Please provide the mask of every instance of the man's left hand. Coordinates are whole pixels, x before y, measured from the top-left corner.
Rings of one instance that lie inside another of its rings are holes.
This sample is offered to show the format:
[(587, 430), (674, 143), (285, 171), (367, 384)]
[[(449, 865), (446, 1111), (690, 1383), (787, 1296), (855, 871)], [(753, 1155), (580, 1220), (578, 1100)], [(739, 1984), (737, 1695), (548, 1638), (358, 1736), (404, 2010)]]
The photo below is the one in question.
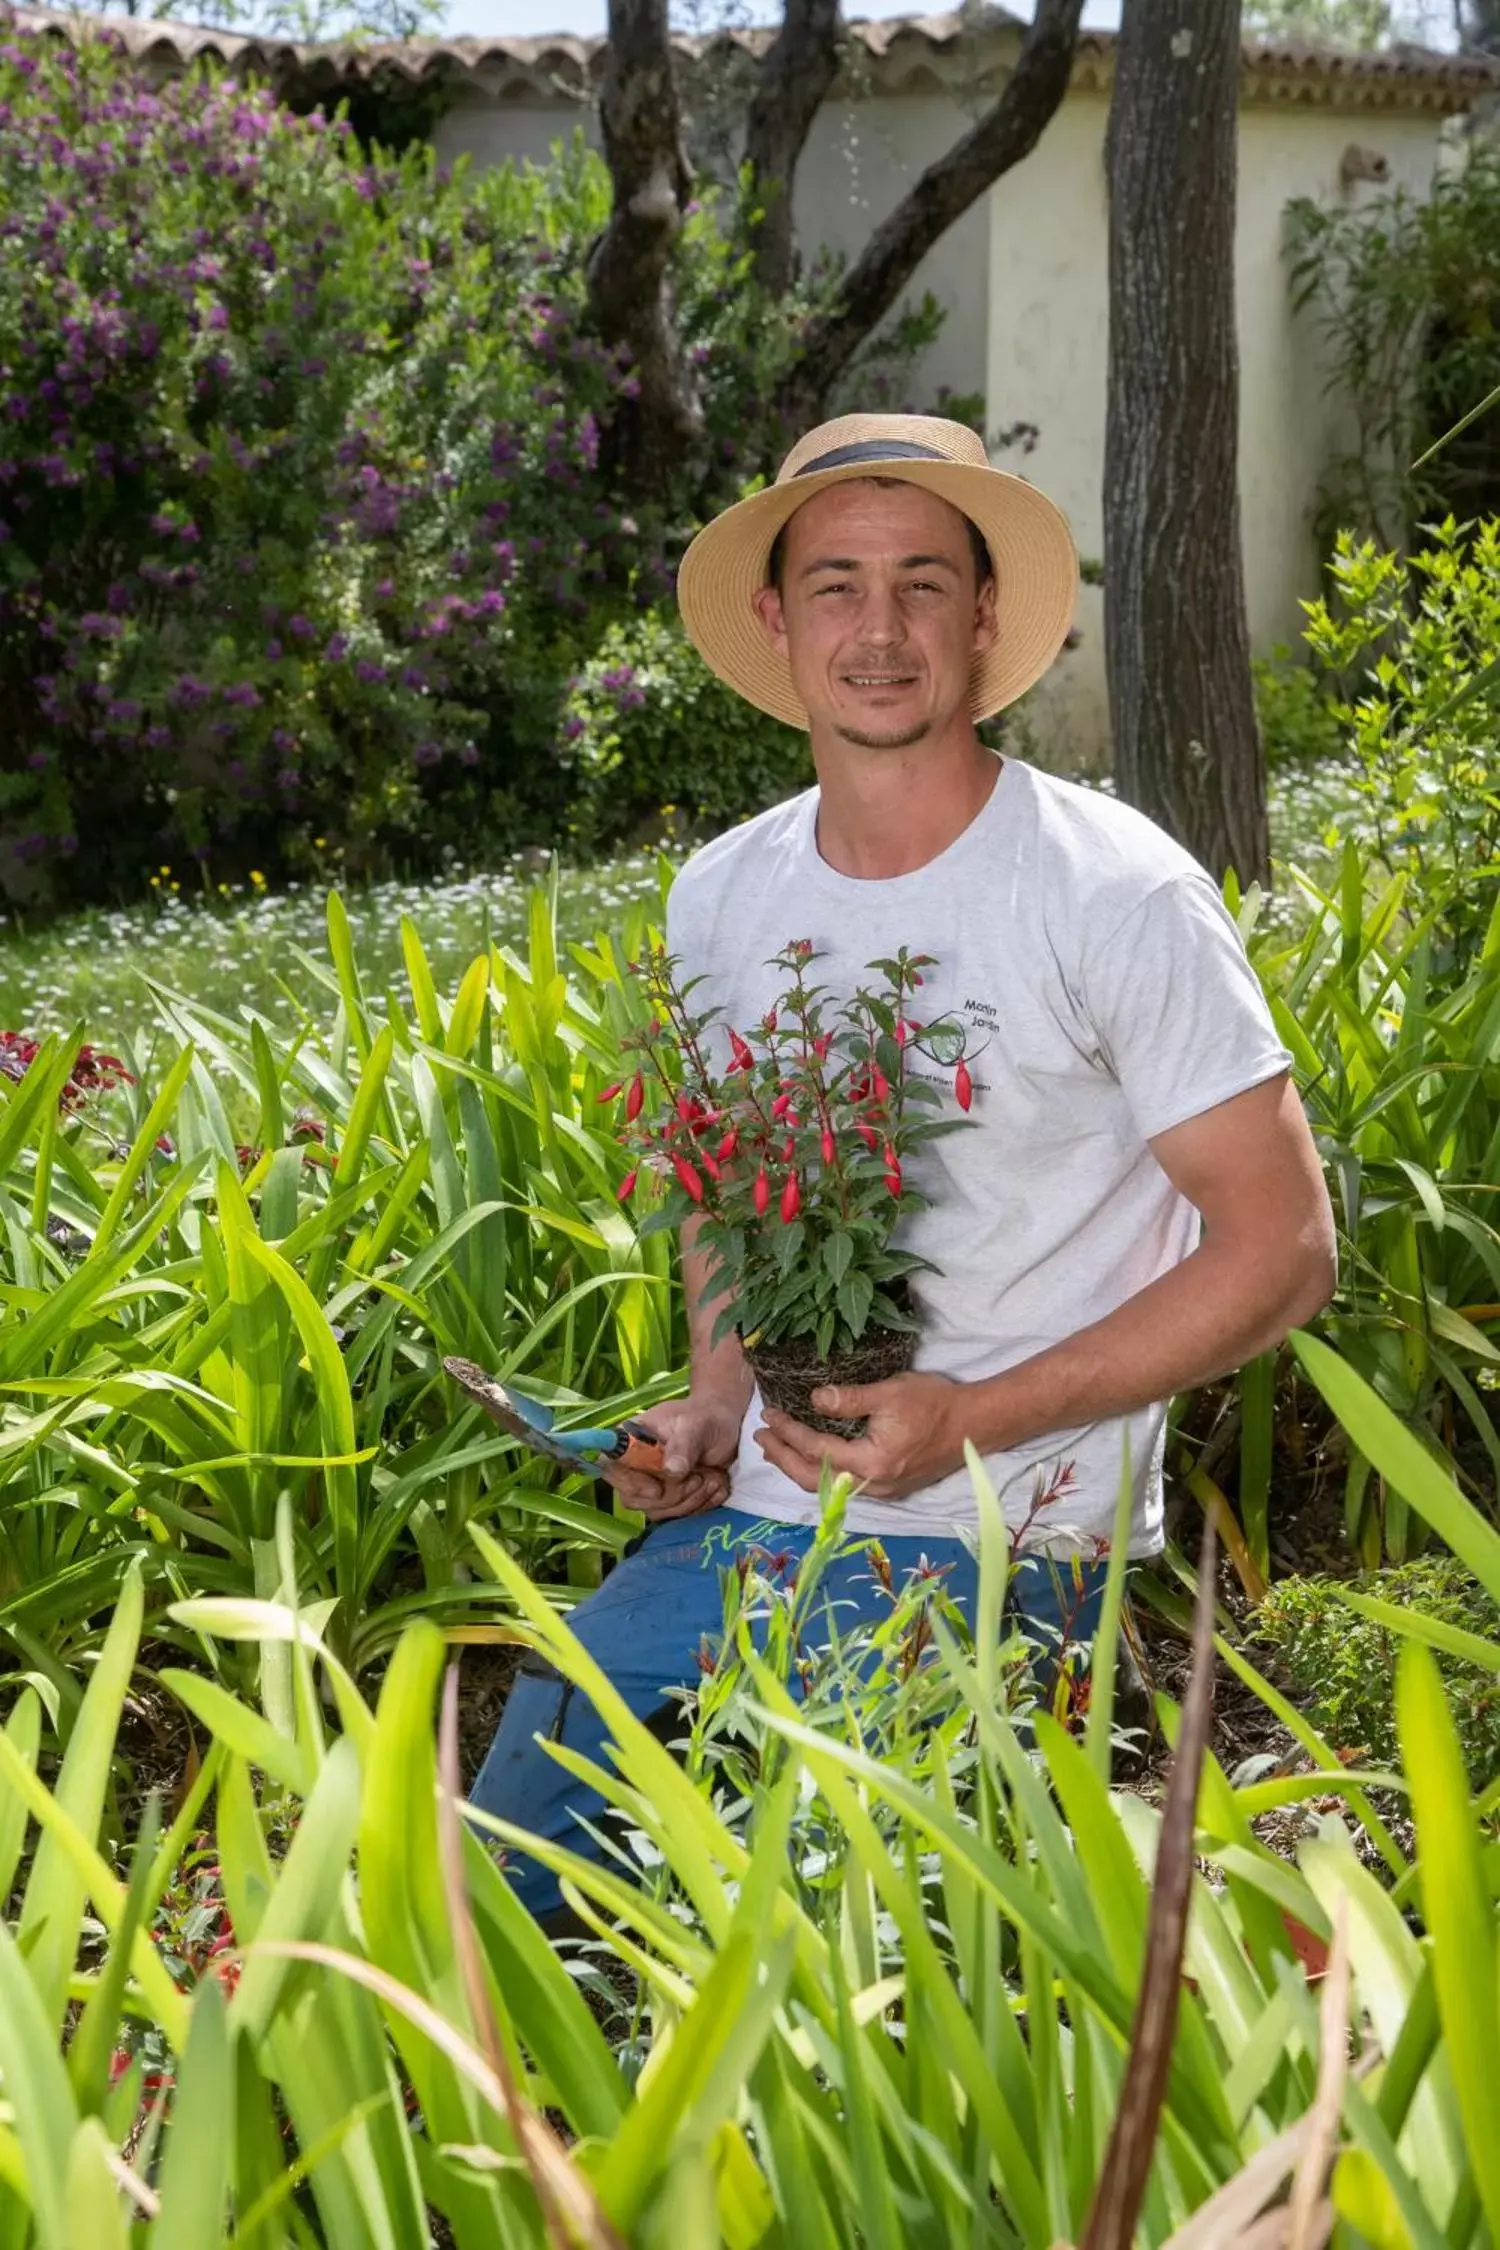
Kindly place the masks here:
[(767, 1459), (806, 1492), (818, 1492), (824, 1462), (836, 1473), (848, 1472), (860, 1482), (864, 1498), (899, 1500), (962, 1466), (965, 1429), (962, 1406), (967, 1386), (929, 1372), (908, 1372), (875, 1384), (821, 1389), (811, 1395), (817, 1412), (853, 1419), (867, 1417), (866, 1436), (847, 1440), (818, 1433), (778, 1410), (766, 1408), (754, 1438)]

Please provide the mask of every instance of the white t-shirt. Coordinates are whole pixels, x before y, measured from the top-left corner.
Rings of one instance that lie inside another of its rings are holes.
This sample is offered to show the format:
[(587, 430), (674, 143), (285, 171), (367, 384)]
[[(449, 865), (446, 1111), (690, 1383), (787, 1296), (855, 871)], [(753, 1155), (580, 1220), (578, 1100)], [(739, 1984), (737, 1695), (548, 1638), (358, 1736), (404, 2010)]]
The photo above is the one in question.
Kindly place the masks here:
[[(867, 964), (903, 946), (937, 957), (918, 995), (923, 1023), (955, 1018), (967, 1029), (975, 1125), (919, 1145), (907, 1168), (930, 1206), (903, 1221), (899, 1239), (939, 1269), (913, 1277), (922, 1325), (914, 1365), (969, 1382), (1006, 1370), (1100, 1319), (1185, 1257), (1198, 1242), (1199, 1214), (1172, 1186), (1145, 1144), (1154, 1137), (1290, 1066), (1235, 928), (1211, 879), (1185, 851), (1133, 808), (1006, 757), (986, 806), (945, 852), (913, 873), (875, 881), (840, 875), (818, 855), (814, 789), (717, 838), (685, 864), (669, 896), (668, 945), (687, 975), (703, 977), (693, 1008), (722, 1007), (727, 1025), (753, 1026), (777, 996), (782, 974), (766, 963), (792, 939), (812, 939), (817, 982), (841, 994), (871, 981)], [(1059, 1431), (986, 1461), (1013, 1529), (1023, 1525), (1039, 1488), (1071, 1464), (1071, 1477), (1032, 1528), (1037, 1544), (1110, 1535), (1127, 1437), (1136, 1493), (1132, 1554), (1159, 1548), (1165, 1402), (1127, 1417)], [(846, 1521), (862, 1534), (954, 1536), (977, 1520), (970, 1479), (963, 1469), (900, 1501), (854, 1500)], [(752, 1399), (732, 1480), (730, 1508), (789, 1523), (816, 1520), (817, 1502), (766, 1461), (752, 1438), (761, 1417)]]

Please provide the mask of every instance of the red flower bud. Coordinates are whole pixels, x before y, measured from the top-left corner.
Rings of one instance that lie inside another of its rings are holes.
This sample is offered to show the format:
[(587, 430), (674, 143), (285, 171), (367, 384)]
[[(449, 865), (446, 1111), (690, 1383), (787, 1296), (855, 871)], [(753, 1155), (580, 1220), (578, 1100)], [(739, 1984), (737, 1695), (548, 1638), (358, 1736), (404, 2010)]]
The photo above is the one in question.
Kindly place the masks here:
[(792, 1134), (788, 1134), (783, 1144), (782, 1151), (782, 1161), (790, 1163), (795, 1155), (795, 1138)]
[(632, 1169), (621, 1182), (617, 1192), (617, 1199), (623, 1202), (629, 1200), (633, 1194), (638, 1178), (638, 1169)]
[(762, 1028), (768, 1033), (774, 1033), (777, 1027), (777, 1012), (774, 1007), (762, 1017)]
[(702, 1169), (713, 1181), (718, 1182), (721, 1177), (720, 1168), (715, 1158), (705, 1149), (698, 1149), (697, 1159)]
[(623, 1082), (614, 1082), (600, 1091), (596, 1098), (600, 1104), (617, 1099), (623, 1088)]
[(672, 1164), (678, 1181), (694, 1203), (701, 1203), (703, 1196), (702, 1180), (694, 1165), (683, 1156), (674, 1154)]
[(774, 1100), (771, 1106), (771, 1115), (774, 1120), (782, 1120), (786, 1118), (791, 1108), (793, 1096), (788, 1092), (781, 1092)]
[(892, 1197), (899, 1197), (902, 1191), (902, 1176), (899, 1162), (892, 1161), (884, 1173), (884, 1182)]
[(731, 1128), (723, 1137), (719, 1144), (716, 1152), (717, 1160), (721, 1163), (726, 1163), (735, 1155), (738, 1145), (738, 1128)]
[(780, 1201), (780, 1215), (783, 1223), (790, 1223), (796, 1218), (800, 1205), (800, 1187), (797, 1175), (793, 1172), (789, 1174), (784, 1185)]
[(625, 1113), (627, 1121), (633, 1122), (639, 1115), (644, 1102), (644, 1086), (642, 1072), (637, 1070), (630, 1082), (626, 1103)]
[(830, 1129), (825, 1128), (822, 1137), (821, 1146), (822, 1160), (825, 1166), (831, 1167), (835, 1161), (835, 1143), (833, 1134)]
[(904, 1047), (909, 1037), (911, 1027), (904, 1018), (898, 1017), (895, 1026), (895, 1037), (898, 1044)]
[(729, 1035), (732, 1058), (730, 1072), (752, 1070), (754, 1063), (754, 1056), (747, 1044), (737, 1032), (730, 1030)]
[(973, 1096), (972, 1078), (965, 1062), (961, 1057), (955, 1070), (954, 1088), (955, 1096), (961, 1109), (966, 1112), (970, 1109)]
[(874, 1151), (878, 1145), (878, 1136), (874, 1129), (866, 1121), (861, 1120), (856, 1122), (856, 1132), (869, 1150)]
[(768, 1209), (770, 1198), (770, 1181), (765, 1167), (763, 1163), (758, 1172), (753, 1189), (753, 1200), (755, 1209), (758, 1215), (763, 1217)]
[(831, 1049), (833, 1033), (822, 1033), (813, 1039), (813, 1050), (819, 1061), (826, 1060)]

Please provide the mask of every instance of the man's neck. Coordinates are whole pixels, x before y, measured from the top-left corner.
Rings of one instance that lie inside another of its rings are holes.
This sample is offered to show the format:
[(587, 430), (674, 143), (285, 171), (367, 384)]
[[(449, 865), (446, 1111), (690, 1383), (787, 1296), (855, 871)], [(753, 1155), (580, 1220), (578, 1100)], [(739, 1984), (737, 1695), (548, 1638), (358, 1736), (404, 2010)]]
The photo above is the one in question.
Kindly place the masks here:
[(939, 857), (969, 826), (986, 804), (998, 778), (1002, 761), (976, 738), (971, 727), (947, 743), (922, 742), (903, 750), (870, 750), (842, 742), (812, 743), (819, 786), (817, 845), (820, 857), (837, 872), (857, 879), (878, 880), (912, 873)]

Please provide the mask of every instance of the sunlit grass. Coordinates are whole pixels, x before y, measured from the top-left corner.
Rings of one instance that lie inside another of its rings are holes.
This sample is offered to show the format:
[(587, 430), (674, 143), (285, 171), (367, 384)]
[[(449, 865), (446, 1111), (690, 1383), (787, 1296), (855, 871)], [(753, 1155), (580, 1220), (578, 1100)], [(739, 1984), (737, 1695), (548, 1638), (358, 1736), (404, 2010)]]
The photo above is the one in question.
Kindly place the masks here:
[[(235, 1015), (243, 1002), (280, 1015), (295, 1012), (308, 998), (297, 956), (299, 949), (320, 958), (325, 953), (325, 889), (304, 884), (278, 894), (248, 891), (226, 902), (198, 903), (172, 893), (133, 909), (87, 912), (31, 933), (10, 923), (0, 934), (0, 1027), (38, 1034), (85, 1020), (101, 1044), (139, 1023), (150, 1010), (143, 977), (190, 994), (204, 1005)], [(439, 987), (452, 986), (487, 942), (513, 943), (525, 934), (528, 898), (537, 878), (537, 857), (530, 855), (498, 870), (427, 882), (389, 882), (343, 891), (366, 988), (377, 993), (388, 982), (404, 985), (399, 932), (403, 914), (417, 920)], [(636, 852), (591, 868), (562, 871), (559, 896), (561, 936), (579, 941), (621, 924), (630, 905), (657, 894), (659, 861), (654, 853)]]
[[(102, 1044), (137, 1025), (148, 1012), (143, 976), (186, 992), (211, 1007), (234, 1014), (242, 1001), (279, 1014), (305, 999), (296, 950), (322, 955), (325, 888), (310, 883), (275, 895), (249, 890), (229, 900), (203, 904), (166, 890), (134, 908), (84, 913), (32, 932), (12, 919), (0, 927), (0, 1027), (38, 1034), (83, 1020)], [(527, 897), (538, 868), (534, 853), (493, 871), (424, 882), (389, 882), (344, 891), (362, 970), (371, 991), (402, 978), (398, 927), (403, 913), (418, 920), (439, 982), (456, 979), (486, 941), (514, 942), (524, 930)], [(1350, 833), (1363, 838), (1369, 817), (1346, 765), (1327, 761), (1283, 764), (1271, 778), (1273, 852), (1318, 874)], [(656, 892), (659, 861), (653, 852), (634, 852), (589, 868), (562, 871), (559, 907), (564, 938), (582, 939), (620, 923), (629, 905)], [(1288, 892), (1282, 915), (1295, 916), (1296, 899)]]

